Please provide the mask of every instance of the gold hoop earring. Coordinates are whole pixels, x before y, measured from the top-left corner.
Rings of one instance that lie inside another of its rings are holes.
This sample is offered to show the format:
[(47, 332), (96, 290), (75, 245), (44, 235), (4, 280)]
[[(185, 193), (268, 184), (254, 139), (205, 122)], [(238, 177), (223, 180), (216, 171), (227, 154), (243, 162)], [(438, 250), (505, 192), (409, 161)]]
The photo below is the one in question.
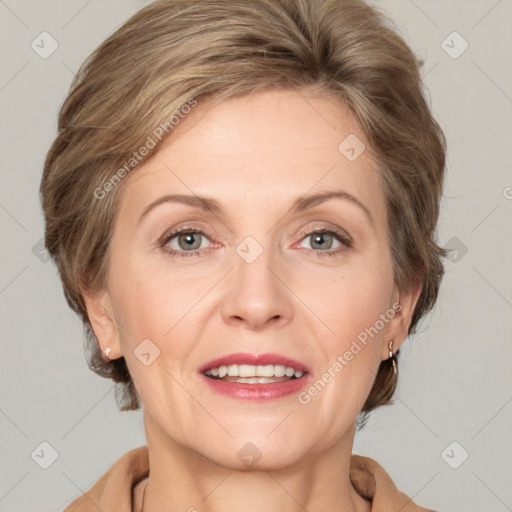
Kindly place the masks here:
[(393, 367), (393, 374), (396, 375), (397, 373), (396, 356), (393, 352), (392, 345), (393, 347), (393, 340), (392, 340), (390, 341), (389, 342), (389, 359), (391, 359)]

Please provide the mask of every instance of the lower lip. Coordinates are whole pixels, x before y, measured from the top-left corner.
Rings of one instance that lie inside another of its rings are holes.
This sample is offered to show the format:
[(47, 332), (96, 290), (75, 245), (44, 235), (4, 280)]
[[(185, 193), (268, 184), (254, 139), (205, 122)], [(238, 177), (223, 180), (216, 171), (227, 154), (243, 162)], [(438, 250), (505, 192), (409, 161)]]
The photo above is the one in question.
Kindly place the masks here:
[(201, 373), (201, 376), (208, 386), (215, 391), (223, 395), (244, 400), (251, 400), (260, 401), (271, 400), (285, 397), (297, 393), (308, 384), (311, 379), (310, 374), (305, 374), (300, 378), (286, 381), (263, 384), (248, 384), (212, 379)]

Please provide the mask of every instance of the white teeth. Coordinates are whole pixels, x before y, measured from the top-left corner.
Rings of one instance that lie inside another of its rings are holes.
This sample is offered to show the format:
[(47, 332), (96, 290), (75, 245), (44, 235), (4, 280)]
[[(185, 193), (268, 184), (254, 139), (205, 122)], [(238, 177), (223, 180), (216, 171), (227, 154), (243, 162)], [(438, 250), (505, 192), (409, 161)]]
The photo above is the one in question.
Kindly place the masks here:
[(272, 377), (274, 374), (274, 369), (273, 365), (260, 365), (256, 367), (256, 375), (260, 377)]
[(278, 378), (272, 377), (273, 378), (261, 377), (254, 377), (244, 378), (240, 377), (238, 378), (231, 378), (230, 377), (229, 382), (236, 382), (246, 384), (264, 384), (276, 382), (282, 381)]
[(252, 365), (243, 364), (238, 366), (238, 376), (241, 377), (256, 377), (256, 367)]
[(274, 376), (277, 377), (281, 377), (285, 376), (286, 368), (285, 366), (279, 365), (274, 365)]
[(265, 384), (275, 382), (279, 382), (272, 378), (260, 377), (253, 377), (251, 378), (241, 378), (236, 380), (235, 382), (252, 384)]
[(295, 371), (294, 368), (288, 367), (286, 367), (285, 374), (287, 377), (291, 377), (294, 376)]
[(220, 378), (221, 379), (227, 376), (232, 377), (238, 377), (245, 378), (248, 383), (250, 378), (255, 378), (259, 377), (263, 378), (280, 377), (290, 377), (300, 378), (305, 373), (300, 370), (296, 370), (292, 367), (286, 367), (282, 365), (265, 365), (234, 364), (230, 365), (222, 365), (219, 367), (206, 370), (205, 374)]

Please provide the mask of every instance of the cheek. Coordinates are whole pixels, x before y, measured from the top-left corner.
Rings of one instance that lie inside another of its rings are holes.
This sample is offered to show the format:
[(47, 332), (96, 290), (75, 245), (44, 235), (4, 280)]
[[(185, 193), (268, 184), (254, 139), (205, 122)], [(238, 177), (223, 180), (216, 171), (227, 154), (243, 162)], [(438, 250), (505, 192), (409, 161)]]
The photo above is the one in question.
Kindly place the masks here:
[(333, 290), (332, 300), (322, 302), (324, 309), (319, 315), (324, 315), (326, 323), (335, 334), (329, 333), (319, 339), (316, 352), (322, 351), (322, 361), (315, 379), (298, 397), (299, 403), (305, 406), (307, 413), (317, 421), (329, 425), (326, 437), (336, 438), (339, 432), (349, 427), (349, 423), (360, 411), (371, 389), (380, 363), (382, 342), (386, 335), (386, 322), (381, 319), (391, 320), (389, 286), (386, 280), (380, 281), (372, 279), (367, 282), (357, 280), (358, 285), (349, 286), (349, 282)]
[(330, 334), (329, 339), (334, 339), (339, 349), (377, 322), (379, 330), (384, 330), (379, 319), (390, 308), (393, 290), (393, 279), (391, 265), (384, 262), (377, 262), (366, 261), (364, 265), (354, 265), (341, 270), (338, 277), (329, 280), (328, 287), (310, 294), (309, 299), (313, 311), (318, 311), (319, 315), (330, 328)]
[(389, 323), (395, 315), (392, 305), (393, 279), (391, 265), (383, 262), (376, 262), (373, 266), (369, 264), (360, 268), (351, 267), (349, 272), (331, 283), (329, 290), (329, 300), (325, 300), (325, 295), (316, 294), (316, 310), (329, 329), (320, 341), (324, 355), (325, 362), (319, 387), (328, 382), (325, 403), (336, 402), (341, 407), (346, 407), (355, 411), (361, 406), (370, 390), (381, 358), (382, 342), (385, 338)]
[[(173, 378), (183, 382), (183, 363), (191, 352), (196, 336), (192, 330), (186, 331), (194, 317), (193, 305), (198, 301), (198, 293), (204, 294), (204, 290), (199, 290), (197, 286), (184, 286), (177, 280), (175, 275), (166, 274), (142, 265), (134, 266), (120, 270), (112, 279), (116, 292), (116, 317), (119, 321), (119, 333), (125, 359), (136, 388), (142, 400), (149, 408), (162, 407), (162, 413), (165, 418), (167, 403), (186, 408), (186, 396)], [(147, 366), (144, 362), (144, 353), (150, 353), (146, 360)], [(169, 397), (163, 404), (160, 398), (165, 396)]]
[(193, 271), (176, 271), (172, 269), (172, 262), (167, 263), (159, 258), (158, 264), (154, 264), (150, 257), (125, 260), (118, 268), (114, 276), (114, 288), (118, 293), (116, 294), (119, 313), (139, 336), (149, 337), (153, 336), (157, 339), (162, 339), (194, 306), (205, 292), (204, 280), (193, 278)]
[(149, 272), (140, 271), (132, 273), (126, 279), (120, 279), (121, 283), (117, 288), (119, 290), (118, 301), (120, 317), (128, 324), (130, 333), (137, 338), (141, 337), (160, 339), (172, 326), (172, 313), (179, 306), (177, 294), (171, 292), (169, 287), (165, 280)]

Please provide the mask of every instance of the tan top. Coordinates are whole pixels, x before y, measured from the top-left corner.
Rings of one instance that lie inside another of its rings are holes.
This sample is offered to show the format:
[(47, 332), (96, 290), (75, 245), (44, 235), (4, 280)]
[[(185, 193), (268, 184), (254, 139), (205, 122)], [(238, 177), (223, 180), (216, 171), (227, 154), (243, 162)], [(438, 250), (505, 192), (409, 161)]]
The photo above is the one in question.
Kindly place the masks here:
[[(149, 476), (149, 457), (148, 446), (144, 445), (131, 450), (118, 459), (98, 481), (84, 494), (74, 500), (63, 512), (117, 512), (133, 512), (135, 504), (140, 508), (141, 504), (144, 481)], [(353, 486), (360, 495), (372, 502), (371, 512), (436, 512), (430, 509), (426, 509), (414, 504), (411, 499), (397, 489), (390, 477), (382, 467), (377, 462), (370, 458), (352, 454), (350, 466), (350, 478)]]

